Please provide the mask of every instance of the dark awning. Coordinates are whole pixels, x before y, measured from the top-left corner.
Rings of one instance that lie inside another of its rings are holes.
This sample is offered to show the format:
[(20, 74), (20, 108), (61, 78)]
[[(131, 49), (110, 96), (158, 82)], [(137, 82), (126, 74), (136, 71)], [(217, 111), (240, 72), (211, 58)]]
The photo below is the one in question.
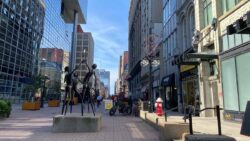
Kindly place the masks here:
[(219, 57), (219, 55), (218, 54), (214, 54), (202, 53), (190, 53), (185, 56), (189, 59), (194, 58), (204, 59), (207, 60), (218, 59)]
[(227, 33), (228, 35), (237, 34), (250, 34), (250, 11), (247, 12), (247, 13), (242, 16), (244, 17), (242, 17), (237, 20), (232, 24), (227, 26)]
[(162, 86), (170, 86), (174, 85), (175, 81), (174, 78), (175, 80), (175, 75), (173, 74), (166, 76), (162, 78), (161, 85)]
[(180, 62), (180, 65), (196, 65), (194, 66), (200, 65), (200, 61), (182, 61), (184, 62)]

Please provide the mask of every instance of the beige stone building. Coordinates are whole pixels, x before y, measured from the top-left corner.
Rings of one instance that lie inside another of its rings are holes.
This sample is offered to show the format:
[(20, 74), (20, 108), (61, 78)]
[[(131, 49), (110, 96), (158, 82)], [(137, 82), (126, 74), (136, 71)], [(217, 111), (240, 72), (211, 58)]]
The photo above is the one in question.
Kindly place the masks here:
[[(198, 67), (199, 82), (201, 109), (207, 107), (214, 107), (215, 105), (219, 105), (224, 108), (224, 117), (230, 119), (241, 120), (245, 110), (246, 103), (250, 98), (249, 94), (250, 90), (249, 84), (250, 76), (249, 78), (250, 69), (248, 61), (250, 60), (250, 36), (249, 32), (244, 34), (236, 34), (228, 35), (227, 28), (230, 24), (232, 24), (242, 17), (246, 18), (245, 14), (250, 11), (250, 1), (248, 0), (195, 0), (195, 25), (199, 38), (195, 44), (198, 43), (198, 54), (192, 54), (188, 57), (197, 58), (202, 62)], [(202, 116), (215, 116), (216, 113), (213, 110), (202, 112)], [(249, 21), (249, 15), (248, 17), (248, 23)]]

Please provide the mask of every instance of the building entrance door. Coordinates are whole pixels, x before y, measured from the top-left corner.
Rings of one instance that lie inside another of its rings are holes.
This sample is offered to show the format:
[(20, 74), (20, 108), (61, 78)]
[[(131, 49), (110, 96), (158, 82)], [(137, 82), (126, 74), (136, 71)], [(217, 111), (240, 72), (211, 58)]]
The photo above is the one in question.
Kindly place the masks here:
[(197, 110), (200, 108), (196, 108), (200, 106), (198, 105), (197, 104), (197, 100), (199, 96), (197, 79), (193, 78), (194, 79), (188, 79), (182, 82), (183, 93), (184, 107), (191, 106), (192, 106)]

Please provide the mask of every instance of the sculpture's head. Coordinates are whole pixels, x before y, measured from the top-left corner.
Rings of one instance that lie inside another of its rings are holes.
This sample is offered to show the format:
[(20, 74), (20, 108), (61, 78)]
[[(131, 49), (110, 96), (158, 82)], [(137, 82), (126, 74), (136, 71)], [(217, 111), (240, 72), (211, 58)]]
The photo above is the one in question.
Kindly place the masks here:
[(65, 72), (69, 72), (69, 67), (67, 65), (64, 69)]
[(92, 67), (93, 70), (97, 68), (97, 65), (95, 64), (93, 64)]

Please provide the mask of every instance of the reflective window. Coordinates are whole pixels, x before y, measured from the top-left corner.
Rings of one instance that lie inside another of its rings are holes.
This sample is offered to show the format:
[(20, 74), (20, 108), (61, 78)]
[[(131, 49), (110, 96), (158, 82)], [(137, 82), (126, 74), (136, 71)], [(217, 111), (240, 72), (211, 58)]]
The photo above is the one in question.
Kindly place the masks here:
[(250, 41), (250, 35), (244, 34), (235, 34), (233, 35), (225, 35), (221, 37), (222, 45), (222, 51), (225, 51), (232, 48), (236, 47), (241, 44), (246, 42)]
[(235, 64), (235, 60), (236, 59), (232, 58), (224, 61), (222, 61), (222, 81), (224, 102), (224, 106), (226, 110), (234, 110), (238, 111), (239, 109), (238, 101), (237, 88), (236, 75)]
[(248, 100), (249, 101), (250, 99), (250, 93), (249, 95), (250, 89), (249, 85), (250, 75), (250, 67), (249, 63), (250, 57), (250, 53), (247, 53), (236, 57), (237, 71), (238, 83), (239, 97), (240, 111), (245, 111), (246, 105)]
[(232, 8), (242, 0), (221, 0), (221, 2), (223, 14), (230, 10)]
[(205, 27), (211, 24), (213, 16), (212, 13), (212, 1), (210, 0), (203, 0), (203, 11), (204, 23), (204, 27)]

